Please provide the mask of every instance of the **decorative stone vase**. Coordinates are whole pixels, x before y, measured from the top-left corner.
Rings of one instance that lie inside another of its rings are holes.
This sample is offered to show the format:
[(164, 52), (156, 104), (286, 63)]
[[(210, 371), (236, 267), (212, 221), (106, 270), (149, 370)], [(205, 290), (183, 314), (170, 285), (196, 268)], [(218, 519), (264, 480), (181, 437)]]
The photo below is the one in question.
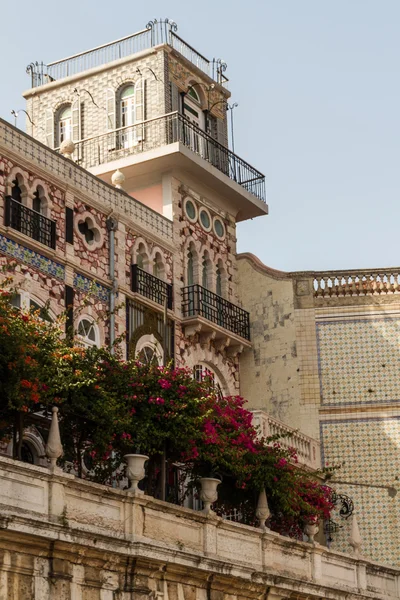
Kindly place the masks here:
[(260, 523), (260, 528), (266, 531), (267, 527), (265, 523), (268, 518), (269, 518), (270, 514), (270, 510), (269, 510), (267, 498), (265, 489), (263, 489), (259, 495), (257, 507), (256, 512), (256, 516)]
[(315, 545), (315, 543), (316, 543), (314, 539), (315, 535), (317, 535), (319, 531), (319, 526), (317, 521), (313, 521), (315, 522), (310, 522), (305, 525), (304, 530), (305, 534), (308, 536), (308, 540), (311, 544)]
[(53, 472), (58, 469), (56, 465), (57, 461), (63, 454), (63, 447), (61, 442), (58, 419), (58, 408), (53, 406), (52, 411), (52, 419), (49, 432), (47, 443), (45, 449), (46, 455), (50, 462), (50, 470)]
[(143, 494), (144, 492), (138, 488), (138, 484), (145, 476), (145, 470), (144, 466), (149, 457), (145, 455), (137, 454), (128, 454), (123, 456), (127, 463), (127, 476), (131, 482), (131, 487), (126, 491), (132, 492), (136, 494)]
[(72, 159), (72, 153), (73, 155), (75, 149), (75, 145), (73, 141), (69, 139), (63, 141), (60, 147), (60, 153), (66, 157), (67, 158)]
[(201, 486), (201, 490), (200, 497), (204, 504), (203, 513), (208, 514), (213, 514), (213, 512), (210, 505), (217, 501), (218, 497), (217, 487), (221, 482), (219, 479), (213, 478), (204, 477), (200, 479)]
[(125, 180), (125, 176), (118, 168), (113, 174), (111, 178), (112, 184), (118, 189), (122, 189), (122, 186)]

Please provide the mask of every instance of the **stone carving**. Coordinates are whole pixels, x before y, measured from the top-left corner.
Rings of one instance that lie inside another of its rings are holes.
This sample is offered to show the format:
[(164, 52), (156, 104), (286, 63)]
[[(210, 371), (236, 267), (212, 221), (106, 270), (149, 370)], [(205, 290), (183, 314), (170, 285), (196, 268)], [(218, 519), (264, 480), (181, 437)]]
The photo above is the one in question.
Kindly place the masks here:
[(126, 179), (124, 174), (118, 169), (113, 173), (113, 174), (111, 178), (112, 184), (118, 189), (122, 189), (123, 184), (125, 180)]
[(214, 514), (211, 508), (212, 504), (217, 501), (218, 497), (217, 487), (222, 482), (218, 479), (214, 478), (200, 478), (201, 490), (200, 497), (204, 504), (203, 513), (208, 514)]
[(57, 459), (61, 457), (63, 453), (63, 449), (60, 436), (58, 418), (58, 408), (53, 406), (52, 411), (52, 419), (48, 439), (45, 450), (46, 451), (46, 455), (50, 460), (50, 470), (55, 471), (57, 467)]
[(145, 470), (144, 466), (149, 457), (145, 455), (137, 454), (128, 454), (124, 456), (127, 463), (127, 476), (131, 483), (131, 487), (127, 491), (131, 492), (135, 494), (143, 494), (144, 492), (138, 488), (138, 484), (145, 476)]
[(362, 541), (359, 529), (357, 520), (355, 515), (353, 513), (351, 528), (350, 536), (350, 540), (349, 542), (353, 549), (355, 556), (359, 557), (362, 543)]
[(259, 495), (257, 507), (256, 512), (256, 516), (260, 523), (260, 528), (265, 531), (267, 529), (266, 522), (270, 515), (270, 510), (269, 510), (267, 498), (265, 489), (263, 489)]

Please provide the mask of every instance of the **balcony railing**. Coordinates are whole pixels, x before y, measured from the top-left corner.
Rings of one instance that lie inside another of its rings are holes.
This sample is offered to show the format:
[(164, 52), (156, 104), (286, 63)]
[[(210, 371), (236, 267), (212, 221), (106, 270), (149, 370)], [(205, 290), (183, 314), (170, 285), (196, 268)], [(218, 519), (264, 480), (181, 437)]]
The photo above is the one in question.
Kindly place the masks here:
[(291, 447), (295, 448), (299, 463), (313, 469), (320, 469), (321, 465), (320, 442), (281, 422), (271, 417), (264, 410), (253, 410), (253, 425), (259, 428), (260, 436), (267, 438), (278, 435), (283, 437), (278, 440), (282, 447), (287, 448)]
[(134, 155), (167, 145), (180, 142), (259, 199), (265, 203), (265, 179), (264, 175), (187, 119), (176, 111), (132, 126), (124, 127), (96, 137), (84, 140), (76, 144), (75, 154), (76, 160), (87, 169), (127, 156)]
[(199, 285), (194, 285), (183, 288), (183, 300), (182, 309), (184, 317), (191, 317), (200, 316), (247, 340), (250, 340), (250, 330), (249, 313), (214, 293)]
[(27, 73), (31, 75), (31, 87), (37, 87), (47, 83), (80, 73), (85, 71), (137, 53), (161, 44), (167, 44), (176, 50), (210, 77), (222, 85), (228, 81), (223, 74), (226, 68), (226, 64), (218, 58), (210, 61), (199, 53), (176, 34), (177, 28), (176, 23), (168, 19), (155, 20), (147, 24), (146, 28), (136, 33), (117, 40), (77, 54), (61, 60), (50, 63), (46, 65), (42, 62), (31, 63), (27, 68)]
[(143, 270), (136, 264), (132, 265), (131, 280), (131, 287), (132, 291), (138, 293), (147, 298), (161, 305), (165, 305), (165, 300), (167, 300), (167, 308), (172, 309), (173, 304), (172, 285), (167, 283), (155, 276)]
[(55, 250), (56, 242), (56, 222), (29, 208), (23, 205), (9, 196), (5, 200), (5, 226), (8, 226), (49, 247)]
[(315, 297), (332, 297), (377, 295), (396, 294), (400, 293), (400, 268), (387, 268), (387, 269), (338, 271), (312, 273)]

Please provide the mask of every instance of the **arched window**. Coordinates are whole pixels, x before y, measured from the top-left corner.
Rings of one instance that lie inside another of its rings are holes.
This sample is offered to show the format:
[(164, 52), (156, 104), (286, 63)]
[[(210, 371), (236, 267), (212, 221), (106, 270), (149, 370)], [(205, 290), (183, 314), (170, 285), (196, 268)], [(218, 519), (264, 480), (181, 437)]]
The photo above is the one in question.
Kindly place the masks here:
[(153, 264), (153, 275), (160, 279), (164, 280), (165, 276), (165, 269), (161, 254), (157, 252), (154, 259)]
[(143, 243), (140, 243), (137, 251), (136, 262), (139, 268), (148, 272), (149, 272), (149, 263), (150, 263), (148, 255), (146, 251), (146, 249)]
[(211, 276), (212, 264), (207, 251), (205, 251), (203, 256), (202, 267), (202, 286), (206, 289), (210, 289), (212, 284), (211, 280)]
[(146, 334), (141, 337), (138, 341), (136, 347), (136, 359), (143, 364), (147, 364), (162, 365), (163, 359), (163, 350), (159, 342), (153, 334)]
[(22, 203), (22, 191), (20, 185), (20, 179), (18, 175), (17, 176), (12, 182), (13, 186), (11, 190), (11, 198), (16, 201), (20, 203)]
[(191, 85), (188, 91), (184, 98), (183, 107), (185, 117), (201, 129), (204, 129), (205, 120), (204, 115), (201, 104), (201, 100), (197, 88), (196, 84)]
[(194, 285), (194, 260), (193, 251), (189, 249), (187, 260), (187, 285), (190, 286)]
[(221, 259), (219, 259), (217, 264), (216, 273), (216, 294), (222, 297), (226, 297), (227, 292), (226, 289), (226, 273)]
[(81, 343), (82, 344), (87, 347), (99, 346), (99, 334), (98, 329), (93, 320), (87, 317), (82, 317), (78, 323), (77, 332), (78, 338)]
[(34, 311), (34, 312), (38, 311), (39, 318), (45, 321), (52, 322), (53, 320), (48, 311), (47, 305), (43, 306), (31, 298), (28, 292), (23, 291), (13, 294), (11, 300), (11, 304), (13, 307), (18, 309)]
[(64, 140), (73, 140), (72, 131), (72, 108), (70, 104), (61, 108), (59, 112), (56, 126), (57, 130), (57, 145), (60, 146)]
[(218, 377), (214, 371), (207, 365), (203, 363), (197, 363), (193, 368), (193, 378), (200, 383), (204, 381), (209, 383), (213, 389), (217, 392), (217, 394), (222, 396), (222, 388), (221, 383)]
[(119, 108), (117, 112), (119, 123), (119, 127), (126, 129), (119, 132), (120, 140), (120, 148), (127, 148), (135, 145), (144, 138), (144, 131), (143, 127), (136, 127), (137, 124), (143, 122), (145, 117), (144, 101), (145, 82), (141, 77), (135, 84), (131, 83), (123, 87), (119, 94)]
[(45, 215), (46, 204), (46, 200), (44, 191), (42, 187), (41, 186), (37, 186), (36, 190), (33, 194), (32, 206), (33, 210), (41, 214)]

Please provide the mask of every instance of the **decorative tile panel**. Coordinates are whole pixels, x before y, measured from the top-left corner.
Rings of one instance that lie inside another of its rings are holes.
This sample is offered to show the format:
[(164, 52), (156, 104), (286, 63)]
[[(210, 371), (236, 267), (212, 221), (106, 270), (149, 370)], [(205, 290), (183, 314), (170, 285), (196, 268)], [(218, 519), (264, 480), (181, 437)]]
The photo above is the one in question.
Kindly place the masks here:
[(322, 404), (327, 405), (372, 404), (394, 402), (400, 402), (400, 316), (397, 314), (392, 317), (382, 317), (370, 319), (358, 319), (318, 322), (316, 326), (317, 332), (318, 358), (321, 398)]
[[(334, 419), (322, 421), (320, 426), (323, 449), (323, 465), (330, 466), (337, 464), (343, 465), (336, 473), (336, 479), (348, 483), (347, 485), (339, 483), (333, 486), (338, 493), (346, 494), (352, 498), (363, 542), (362, 554), (380, 562), (400, 565), (400, 556), (398, 550), (398, 521), (400, 514), (400, 492), (394, 498), (389, 495), (387, 488), (392, 486), (397, 489), (400, 470), (400, 454), (398, 450), (400, 437), (400, 413), (386, 416), (355, 419)], [(333, 540), (332, 549), (351, 553), (349, 542), (351, 521), (340, 518), (339, 514), (333, 514), (333, 520), (343, 527), (332, 534)]]
[(9, 239), (2, 235), (0, 235), (0, 253), (11, 257), (24, 264), (40, 271), (59, 280), (64, 281), (65, 277), (65, 266), (54, 261), (36, 252), (21, 245), (14, 241)]
[(104, 286), (78, 273), (74, 273), (73, 287), (77, 290), (94, 296), (105, 302), (109, 301), (110, 290)]

